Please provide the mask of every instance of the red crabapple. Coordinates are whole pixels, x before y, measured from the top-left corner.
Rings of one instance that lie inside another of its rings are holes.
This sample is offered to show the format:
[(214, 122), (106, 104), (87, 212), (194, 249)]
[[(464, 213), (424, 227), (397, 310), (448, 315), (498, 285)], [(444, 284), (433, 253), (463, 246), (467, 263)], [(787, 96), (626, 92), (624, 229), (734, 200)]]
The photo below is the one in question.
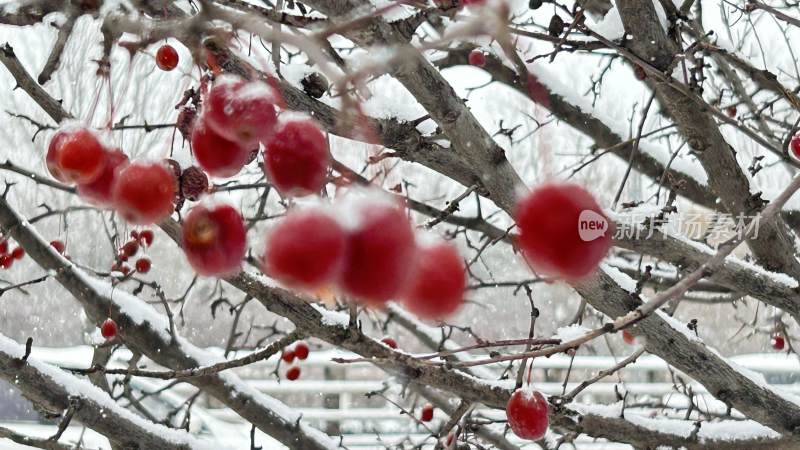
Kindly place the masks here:
[(647, 74), (645, 70), (640, 66), (635, 64), (634, 69), (634, 74), (636, 79), (640, 81), (644, 81), (647, 77)]
[(507, 404), (506, 411), (509, 426), (514, 433), (519, 437), (523, 439), (534, 440), (540, 440), (545, 434), (549, 424), (548, 413), (548, 405), (546, 400), (542, 394), (529, 388), (520, 388), (513, 393)]
[(800, 134), (796, 134), (791, 138), (790, 143), (790, 148), (792, 152), (792, 153), (795, 157), (800, 158)]
[(428, 422), (432, 420), (433, 419), (434, 411), (434, 406), (429, 403), (424, 405), (421, 411), (421, 415), (420, 420), (423, 422)]
[(104, 338), (109, 339), (113, 339), (117, 335), (118, 329), (116, 322), (110, 318), (108, 318), (102, 323), (100, 328), (101, 330), (101, 334)]
[(473, 49), (468, 56), (468, 61), (470, 65), (478, 67), (484, 67), (486, 63), (486, 56), (483, 51), (477, 49)]
[(284, 362), (288, 363), (292, 363), (294, 360), (296, 356), (294, 352), (292, 350), (288, 350), (284, 349), (282, 353), (281, 358)]
[(12, 267), (14, 259), (10, 254), (0, 254), (0, 268), (5, 269), (9, 269)]
[(295, 366), (291, 366), (286, 372), (286, 378), (291, 381), (297, 380), (300, 377), (301, 373), (300, 367)]
[(771, 341), (771, 345), (773, 349), (778, 350), (783, 350), (785, 345), (785, 339), (781, 334), (777, 333), (772, 336)]
[(173, 203), (177, 189), (177, 185), (172, 171), (162, 162), (134, 162), (121, 170), (117, 176), (113, 188), (113, 200), (116, 211), (128, 222), (136, 224), (145, 224), (156, 223), (170, 216), (173, 210)]
[(213, 131), (202, 116), (192, 131), (191, 142), (192, 150), (199, 165), (204, 171), (213, 176), (222, 178), (234, 176), (246, 165), (250, 152), (248, 148), (225, 138)]
[(380, 342), (393, 349), (397, 349), (397, 343), (395, 339), (391, 337), (383, 337)]
[(107, 152), (102, 170), (96, 179), (88, 183), (82, 184), (78, 184), (77, 189), (78, 194), (97, 206), (110, 206), (113, 201), (112, 188), (117, 175), (121, 169), (125, 167), (129, 162), (129, 158), (122, 152), (118, 148)]
[(179, 56), (175, 48), (170, 45), (163, 45), (157, 50), (156, 57), (156, 63), (159, 68), (164, 71), (170, 71), (176, 68), (178, 64), (179, 60)]
[(136, 261), (135, 266), (137, 272), (145, 274), (149, 272), (151, 267), (151, 263), (150, 259), (146, 257), (141, 257), (143, 258), (140, 258)]
[(147, 247), (151, 246), (154, 239), (154, 234), (152, 230), (146, 229), (139, 233), (139, 238), (143, 246)]
[(296, 357), (300, 360), (305, 360), (308, 356), (310, 351), (308, 345), (303, 341), (298, 341), (294, 346), (294, 353)]
[(71, 127), (59, 130), (53, 137), (49, 145), (46, 159), (48, 170), (59, 181), (71, 183), (89, 183), (98, 177), (104, 168), (105, 163), (106, 151), (103, 145), (93, 131), (82, 127)]
[(12, 258), (16, 260), (20, 260), (24, 257), (25, 253), (24, 249), (20, 247), (17, 247), (13, 249), (13, 250), (10, 254)]
[(284, 195), (304, 196), (318, 192), (324, 187), (330, 159), (330, 155), (326, 138), (324, 134), (315, 121), (308, 119), (283, 121), (279, 126), (275, 135), (267, 144), (264, 153), (264, 167), (265, 173), (272, 184)]
[(138, 241), (132, 240), (125, 243), (120, 250), (120, 253), (124, 255), (127, 258), (131, 257), (136, 255), (139, 249), (139, 245)]
[(311, 208), (291, 211), (275, 225), (268, 236), (263, 259), (263, 269), (266, 274), (289, 285), (309, 289), (319, 288), (335, 281), (342, 271), (345, 259), (347, 240), (347, 234), (343, 227), (328, 212), (321, 208)]
[(235, 274), (239, 269), (247, 249), (246, 235), (247, 231), (242, 217), (236, 209), (226, 204), (210, 205), (198, 205), (191, 209), (185, 219), (182, 231), (182, 246), (190, 264), (198, 274), (206, 276), (225, 276)]
[(634, 335), (627, 330), (623, 330), (622, 334), (623, 340), (626, 344), (630, 345), (634, 345), (636, 341), (636, 339)]
[(569, 280), (579, 280), (589, 275), (595, 270), (610, 248), (613, 232), (613, 223), (609, 221), (591, 194), (578, 185), (566, 183), (548, 183), (540, 186), (519, 200), (516, 206), (516, 221), (520, 231), (518, 242), (527, 261), (533, 269), (543, 275), (553, 276)]
[(249, 149), (254, 147), (260, 142), (266, 143), (274, 132), (276, 121), (276, 104), (279, 98), (273, 88), (263, 81), (246, 81), (231, 75), (223, 75), (216, 80), (214, 85), (209, 91), (204, 104), (204, 112), (205, 120), (210, 128), (225, 139), (232, 141)]
[(59, 254), (63, 255), (65, 251), (65, 245), (62, 241), (58, 240), (54, 240), (50, 242), (50, 246), (54, 248)]
[(454, 313), (462, 305), (466, 284), (465, 265), (457, 250), (452, 244), (442, 241), (436, 241), (428, 243), (423, 242), (418, 245), (415, 265), (402, 296), (403, 303), (411, 312), (423, 318), (434, 319), (442, 319)]
[(399, 293), (404, 286), (414, 262), (415, 250), (415, 238), (411, 225), (401, 204), (393, 199), (368, 197), (354, 199), (352, 215), (357, 221), (353, 230), (351, 230), (348, 242), (348, 250), (340, 285), (346, 293), (369, 304), (376, 306), (381, 305)]

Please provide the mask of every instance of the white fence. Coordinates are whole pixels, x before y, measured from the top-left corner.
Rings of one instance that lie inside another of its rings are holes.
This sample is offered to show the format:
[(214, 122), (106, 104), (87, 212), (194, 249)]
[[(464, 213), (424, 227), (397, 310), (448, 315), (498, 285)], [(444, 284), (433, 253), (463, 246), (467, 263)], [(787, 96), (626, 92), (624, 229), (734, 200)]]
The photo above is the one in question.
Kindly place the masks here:
[[(390, 376), (366, 362), (343, 364), (333, 362), (332, 358), (355, 358), (354, 354), (337, 351), (315, 351), (306, 360), (298, 363), (302, 370), (301, 378), (295, 381), (279, 380), (274, 376), (278, 356), (234, 371), (258, 390), (278, 398), (302, 412), (304, 420), (331, 434), (343, 436), (343, 443), (349, 448), (382, 448), (403, 441), (409, 444), (423, 442), (429, 436), (395, 406), (378, 396), (367, 399), (366, 394), (383, 389)], [(647, 355), (625, 368), (621, 373), (610, 376), (588, 387), (576, 399), (582, 403), (614, 403), (618, 393), (628, 392), (630, 398), (655, 400), (671, 407), (681, 408), (688, 404), (688, 397), (682, 392), (692, 392), (695, 405), (707, 412), (725, 412), (725, 406), (708, 395), (705, 389), (688, 378), (670, 371), (665, 363), (657, 357)], [(570, 377), (566, 387), (567, 392), (598, 371), (610, 368), (627, 355), (616, 358), (604, 356), (578, 356), (573, 359), (564, 354), (535, 360), (533, 382), (537, 389), (548, 395), (560, 395), (565, 391), (564, 380), (569, 370)], [(774, 353), (746, 355), (730, 358), (730, 362), (763, 375), (769, 383), (777, 385), (788, 392), (800, 394), (800, 361), (791, 355)], [(84, 366), (91, 360), (91, 349), (86, 346), (67, 349), (34, 348), (33, 354), (51, 363), (69, 367)], [(217, 404), (212, 398), (201, 397), (196, 405), (215, 418), (233, 424), (238, 422), (238, 416)], [(629, 447), (581, 440), (578, 447), (612, 449)], [(189, 384), (180, 384), (173, 389), (178, 395), (187, 397), (196, 391)], [(478, 409), (476, 414), (495, 419), (503, 419), (503, 412)], [(119, 351), (113, 366), (124, 367), (129, 355)], [(400, 384), (391, 382), (388, 396), (395, 396)], [(437, 411), (434, 420), (446, 420), (445, 416)], [(281, 375), (288, 365), (282, 362)], [(511, 442), (521, 443), (508, 434)], [(376, 430), (380, 435), (380, 446), (376, 438)], [(505, 384), (512, 387), (513, 381), (509, 380)], [(231, 358), (245, 355), (240, 353)]]

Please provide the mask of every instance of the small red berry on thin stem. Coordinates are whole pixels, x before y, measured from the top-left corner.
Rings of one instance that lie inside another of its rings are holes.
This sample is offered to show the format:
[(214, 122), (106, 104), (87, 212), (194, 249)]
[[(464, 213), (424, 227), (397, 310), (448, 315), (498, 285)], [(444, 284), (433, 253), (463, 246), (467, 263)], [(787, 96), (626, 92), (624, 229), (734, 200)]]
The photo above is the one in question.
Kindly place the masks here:
[(627, 330), (623, 330), (622, 336), (625, 343), (629, 345), (634, 345), (636, 341), (636, 340), (635, 336)]
[(118, 331), (118, 327), (115, 321), (109, 318), (102, 323), (100, 328), (102, 336), (107, 339), (112, 339), (116, 336)]
[(387, 346), (393, 349), (397, 349), (397, 343), (395, 339), (391, 337), (385, 337), (381, 339), (381, 342)]
[(785, 339), (781, 334), (777, 333), (772, 336), (771, 341), (771, 345), (773, 349), (778, 350), (783, 350), (785, 346)]
[(149, 247), (152, 245), (154, 238), (154, 232), (151, 230), (147, 229), (140, 231), (139, 236), (141, 242), (145, 247)]
[(127, 257), (132, 257), (136, 255), (139, 249), (139, 245), (137, 241), (132, 240), (125, 243), (121, 249), (120, 248), (120, 253), (124, 254)]
[(50, 244), (59, 254), (63, 255), (65, 251), (65, 245), (62, 241), (58, 240), (54, 240), (50, 242)]
[(300, 360), (305, 360), (308, 356), (310, 352), (309, 346), (303, 341), (300, 341), (295, 344), (294, 349), (294, 353), (296, 357)]
[(300, 367), (295, 366), (291, 366), (286, 372), (286, 378), (291, 381), (297, 380), (300, 376), (301, 375), (301, 371)]
[(16, 247), (11, 253), (10, 255), (11, 255), (13, 259), (18, 260), (22, 259), (24, 257), (25, 253), (24, 249), (20, 247)]
[(157, 50), (156, 57), (156, 63), (158, 67), (162, 70), (166, 71), (170, 71), (176, 68), (178, 64), (179, 60), (179, 56), (175, 48), (167, 44), (162, 46)]
[(282, 353), (281, 358), (284, 362), (291, 363), (293, 362), (295, 358), (295, 354), (292, 350), (288, 350), (284, 349)]
[(10, 269), (12, 266), (14, 260), (12, 256), (9, 254), (7, 254), (3, 253), (5, 254), (0, 254), (0, 268), (5, 269)]
[(135, 266), (137, 272), (145, 274), (149, 272), (151, 268), (151, 263), (150, 259), (146, 257), (141, 257), (143, 258), (140, 258), (136, 261)]
[(484, 67), (486, 63), (486, 56), (484, 52), (478, 49), (474, 49), (469, 53), (468, 57), (468, 61), (470, 65), (478, 67)]
[(796, 134), (791, 138), (790, 143), (790, 149), (792, 153), (796, 158), (800, 158), (800, 134)]
[(434, 411), (434, 406), (429, 403), (423, 406), (421, 413), (420, 420), (423, 422), (428, 422), (432, 420), (433, 419)]

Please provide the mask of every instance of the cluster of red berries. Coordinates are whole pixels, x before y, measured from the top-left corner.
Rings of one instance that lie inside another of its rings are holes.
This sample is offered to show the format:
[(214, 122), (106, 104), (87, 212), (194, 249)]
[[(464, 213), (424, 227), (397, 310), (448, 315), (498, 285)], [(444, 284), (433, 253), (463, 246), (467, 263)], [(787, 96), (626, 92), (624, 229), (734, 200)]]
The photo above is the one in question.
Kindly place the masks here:
[(113, 207), (120, 215), (131, 223), (142, 224), (156, 223), (170, 215), (172, 211), (177, 189), (177, 182), (173, 173), (163, 162), (136, 162), (130, 163), (128, 157), (118, 149), (106, 147), (95, 133), (87, 128), (78, 126), (67, 126), (60, 129), (53, 137), (49, 145), (46, 161), (51, 175), (63, 183), (76, 184), (78, 193), (87, 200), (101, 207)]
[(551, 276), (567, 280), (580, 280), (593, 273), (610, 248), (614, 231), (614, 225), (605, 215), (591, 194), (576, 184), (554, 182), (542, 185), (520, 199), (516, 206), (516, 223), (520, 230), (518, 244), (529, 265), (540, 275)]
[[(281, 359), (288, 364), (292, 364), (296, 359), (300, 361), (306, 360), (310, 352), (309, 346), (303, 341), (298, 341), (293, 345), (284, 349), (281, 355)], [(291, 381), (297, 380), (301, 376), (301, 371), (300, 367), (296, 365), (292, 365), (286, 370), (285, 377)]]
[(115, 321), (111, 318), (107, 318), (100, 326), (101, 334), (105, 339), (109, 340), (115, 338), (118, 332), (118, 327)]
[(247, 81), (232, 75), (223, 75), (217, 79), (206, 95), (203, 108), (192, 126), (191, 140), (193, 152), (198, 163), (205, 172), (217, 177), (232, 177), (254, 158), (260, 145), (264, 147), (264, 172), (274, 187), (284, 195), (301, 196), (318, 192), (324, 187), (331, 158), (325, 134), (314, 120), (297, 116), (279, 120), (276, 112), (281, 101), (280, 94), (263, 80)]
[(25, 250), (18, 246), (11, 250), (8, 240), (1, 235), (0, 236), (0, 269), (10, 269), (12, 266), (14, 261), (21, 260), (25, 254)]
[[(130, 274), (131, 268), (125, 263), (131, 258), (137, 255), (141, 247), (142, 248), (150, 247), (154, 239), (154, 234), (152, 230), (146, 229), (140, 232), (135, 230), (130, 233), (131, 239), (121, 246), (118, 250), (115, 263), (112, 267), (112, 271), (118, 271), (126, 275)], [(150, 259), (145, 256), (141, 256), (135, 262), (134, 267), (138, 273), (146, 274), (150, 271), (152, 263)]]
[(535, 441), (540, 439), (544, 436), (549, 425), (548, 412), (548, 404), (544, 396), (539, 392), (528, 387), (518, 389), (513, 393), (508, 402), (506, 408), (506, 413), (509, 427), (517, 436), (521, 438)]
[(263, 258), (263, 269), (266, 274), (290, 286), (311, 291), (334, 286), (346, 295), (371, 306), (381, 306), (393, 298), (401, 298), (409, 310), (422, 317), (436, 319), (445, 317), (455, 312), (462, 303), (466, 284), (464, 264), (456, 248), (448, 242), (423, 238), (417, 239), (404, 207), (394, 199), (377, 195), (357, 193), (346, 197), (335, 205), (336, 209), (345, 210), (347, 223), (343, 223), (325, 207), (315, 207), (291, 211), (275, 225), (268, 237)]

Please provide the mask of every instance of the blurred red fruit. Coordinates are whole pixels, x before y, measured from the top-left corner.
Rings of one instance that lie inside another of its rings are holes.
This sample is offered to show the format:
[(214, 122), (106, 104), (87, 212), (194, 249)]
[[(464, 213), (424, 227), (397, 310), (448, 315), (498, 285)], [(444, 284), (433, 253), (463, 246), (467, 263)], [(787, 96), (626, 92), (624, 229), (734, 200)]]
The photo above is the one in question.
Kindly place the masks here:
[(202, 116), (192, 131), (191, 141), (193, 153), (200, 167), (211, 176), (224, 178), (234, 176), (245, 166), (249, 157), (250, 151), (245, 147), (233, 141), (226, 139), (212, 130)]
[(513, 393), (507, 404), (506, 411), (509, 425), (514, 434), (523, 439), (534, 440), (540, 440), (545, 434), (549, 424), (548, 413), (548, 405), (546, 400), (542, 394), (529, 388), (520, 388)]
[(737, 115), (737, 107), (735, 106), (731, 106), (726, 109), (726, 114), (731, 118), (735, 118)]
[(300, 376), (301, 372), (300, 368), (296, 366), (291, 366), (286, 372), (286, 378), (291, 381), (297, 380)]
[(434, 406), (428, 403), (424, 405), (421, 411), (420, 421), (424, 422), (428, 422), (432, 420), (433, 419), (434, 411)]
[(800, 134), (797, 134), (792, 137), (790, 141), (790, 148), (792, 153), (796, 158), (800, 158)]
[(245, 81), (230, 75), (224, 75), (216, 80), (214, 85), (209, 91), (204, 106), (204, 114), (207, 125), (223, 138), (236, 143), (249, 149), (255, 147), (260, 141), (266, 143), (274, 132), (276, 121), (276, 111), (277, 95), (271, 86), (262, 81)]
[(413, 313), (423, 318), (434, 319), (442, 319), (454, 313), (462, 305), (466, 284), (465, 265), (457, 250), (452, 244), (442, 241), (428, 243), (421, 243), (417, 249), (414, 268), (411, 272), (407, 285), (402, 295), (402, 299), (406, 307)]
[(50, 242), (50, 244), (58, 253), (63, 255), (65, 251), (65, 245), (62, 241), (58, 240), (55, 240)]
[(405, 284), (414, 261), (415, 251), (414, 233), (403, 207), (393, 199), (377, 198), (357, 198), (352, 213), (357, 222), (349, 237), (347, 255), (341, 280), (341, 286), (349, 295), (375, 306), (381, 305), (399, 293)]
[(773, 349), (778, 350), (783, 350), (785, 346), (785, 339), (782, 335), (778, 334), (776, 334), (772, 336), (771, 341), (771, 345)]
[(199, 205), (190, 210), (184, 221), (182, 233), (182, 246), (190, 264), (198, 274), (206, 276), (221, 276), (232, 275), (238, 271), (246, 252), (246, 230), (244, 222), (239, 212), (231, 206), (224, 204), (211, 206)]
[(3, 254), (8, 253), (9, 248), (9, 244), (7, 239), (0, 238), (0, 254)]
[(102, 323), (100, 328), (102, 336), (107, 339), (111, 339), (117, 336), (118, 329), (117, 324), (110, 317)]
[(397, 349), (397, 343), (395, 339), (390, 337), (385, 337), (380, 341), (384, 344), (393, 349)]
[(348, 235), (341, 225), (323, 209), (312, 208), (292, 211), (278, 222), (268, 235), (263, 261), (263, 269), (268, 275), (289, 285), (309, 289), (318, 288), (334, 282), (343, 269)]
[(289, 350), (284, 350), (282, 353), (281, 358), (284, 362), (288, 363), (292, 363), (293, 362), (295, 358), (295, 354), (293, 351)]
[(101, 142), (93, 132), (86, 128), (63, 128), (55, 134), (50, 143), (46, 159), (48, 170), (57, 180), (67, 183), (90, 183), (99, 176), (103, 169), (105, 164), (106, 151)]
[(478, 67), (484, 67), (486, 63), (486, 55), (480, 49), (475, 49), (470, 52), (468, 56), (468, 60), (469, 64)]
[(294, 346), (294, 353), (296, 357), (300, 360), (306, 360), (310, 352), (309, 346), (303, 341), (298, 341)]
[(549, 183), (539, 187), (521, 199), (516, 206), (516, 221), (520, 231), (519, 244), (526, 259), (533, 269), (542, 275), (553, 276), (569, 280), (579, 280), (589, 275), (595, 270), (610, 248), (613, 234), (613, 223), (607, 219), (602, 210), (590, 193), (578, 185), (563, 183)]
[(264, 154), (264, 170), (271, 183), (284, 195), (302, 196), (319, 192), (325, 185), (330, 158), (327, 141), (325, 136), (314, 120), (304, 119), (302, 120), (293, 120), (281, 123), (277, 132), (267, 145)]
[(90, 183), (78, 184), (77, 189), (78, 194), (94, 204), (100, 206), (111, 206), (113, 199), (112, 190), (114, 182), (119, 171), (129, 163), (129, 158), (119, 150), (115, 149), (107, 152), (102, 170), (97, 178)]
[(149, 272), (151, 268), (151, 262), (149, 258), (143, 257), (141, 258), (140, 258), (136, 261), (135, 266), (137, 272), (145, 274)]
[(154, 234), (152, 230), (147, 229), (142, 231), (139, 234), (139, 238), (143, 246), (147, 247), (151, 246), (154, 239)]
[(628, 331), (627, 330), (623, 330), (622, 334), (623, 340), (626, 344), (630, 345), (634, 345), (636, 341), (636, 339), (634, 335)]
[(120, 250), (120, 253), (127, 257), (131, 257), (136, 255), (138, 251), (139, 247), (138, 241), (131, 240), (125, 243)]
[(634, 74), (636, 79), (640, 81), (644, 81), (647, 77), (647, 74), (645, 70), (640, 66), (635, 64), (634, 69)]
[(157, 223), (170, 216), (173, 210), (173, 203), (177, 188), (176, 182), (171, 170), (163, 162), (134, 162), (123, 169), (119, 172), (113, 187), (113, 197), (114, 207), (121, 216), (130, 223), (139, 224)]
[(166, 71), (170, 71), (176, 68), (178, 64), (179, 60), (179, 56), (175, 48), (170, 45), (163, 45), (157, 50), (156, 57), (156, 63), (158, 67), (162, 70)]
[(24, 257), (25, 253), (24, 249), (20, 247), (15, 247), (17, 248), (14, 248), (10, 255), (11, 255), (12, 258), (16, 260), (20, 260)]
[(10, 254), (7, 254), (3, 253), (5, 254), (0, 254), (0, 268), (5, 269), (9, 269), (12, 267), (14, 259)]

